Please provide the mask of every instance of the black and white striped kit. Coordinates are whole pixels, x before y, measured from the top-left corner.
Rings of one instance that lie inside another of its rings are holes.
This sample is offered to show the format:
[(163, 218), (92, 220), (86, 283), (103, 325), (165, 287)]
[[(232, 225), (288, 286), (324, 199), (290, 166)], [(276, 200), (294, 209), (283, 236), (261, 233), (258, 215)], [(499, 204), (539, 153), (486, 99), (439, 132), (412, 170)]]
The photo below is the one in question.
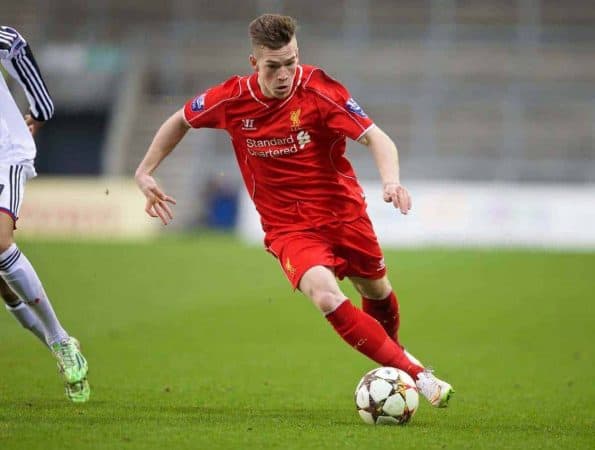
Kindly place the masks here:
[(29, 101), (31, 114), (36, 120), (43, 121), (50, 119), (54, 112), (54, 108), (53, 103), (30, 48), (25, 40), (17, 31), (10, 27), (4, 26), (0, 26), (0, 59), (9, 72), (13, 72), (17, 77), (24, 88)]

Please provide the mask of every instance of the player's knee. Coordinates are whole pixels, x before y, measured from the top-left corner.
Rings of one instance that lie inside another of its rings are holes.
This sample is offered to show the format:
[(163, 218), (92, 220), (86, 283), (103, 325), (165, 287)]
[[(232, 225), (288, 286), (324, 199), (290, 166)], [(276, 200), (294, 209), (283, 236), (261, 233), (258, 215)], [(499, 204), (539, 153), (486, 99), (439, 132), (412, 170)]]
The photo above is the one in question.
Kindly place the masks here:
[(326, 290), (320, 290), (312, 293), (310, 297), (315, 306), (322, 312), (326, 314), (334, 310), (345, 300), (345, 296), (338, 292), (334, 292)]
[(384, 299), (391, 293), (392, 289), (390, 282), (386, 276), (382, 278), (377, 280), (362, 280), (358, 282), (353, 281), (355, 286), (361, 295), (367, 298), (378, 300)]
[(5, 251), (9, 249), (12, 244), (12, 242), (4, 242), (0, 241), (0, 254), (5, 252)]
[(11, 235), (7, 235), (3, 233), (0, 233), (0, 253), (2, 253), (6, 251), (14, 242), (14, 241)]
[(365, 290), (363, 295), (367, 298), (375, 300), (380, 300), (384, 299), (390, 295), (391, 289), (390, 285), (382, 285), (378, 286), (374, 285), (376, 286), (369, 287)]
[(5, 251), (13, 244), (14, 240), (13, 236), (14, 230), (14, 222), (12, 218), (6, 214), (0, 214), (0, 253)]

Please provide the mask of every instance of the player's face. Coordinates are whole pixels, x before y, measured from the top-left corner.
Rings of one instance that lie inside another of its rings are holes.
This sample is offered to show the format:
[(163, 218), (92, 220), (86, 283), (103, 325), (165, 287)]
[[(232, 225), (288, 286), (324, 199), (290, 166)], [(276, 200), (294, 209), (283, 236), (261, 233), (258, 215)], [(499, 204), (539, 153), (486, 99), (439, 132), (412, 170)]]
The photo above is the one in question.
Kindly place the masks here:
[(290, 94), (294, 78), (298, 63), (298, 53), (297, 42), (295, 37), (285, 46), (276, 50), (263, 47), (254, 49), (254, 54), (250, 56), (251, 64), (258, 73), (258, 82), (264, 95), (267, 97), (281, 99), (285, 98)]

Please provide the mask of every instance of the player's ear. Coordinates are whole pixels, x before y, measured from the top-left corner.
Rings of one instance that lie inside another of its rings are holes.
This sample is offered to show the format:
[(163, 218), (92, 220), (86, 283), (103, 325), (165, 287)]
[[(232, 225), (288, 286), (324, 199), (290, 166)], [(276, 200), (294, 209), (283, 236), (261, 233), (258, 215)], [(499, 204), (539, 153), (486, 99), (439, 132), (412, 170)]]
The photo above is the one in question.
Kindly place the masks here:
[(249, 59), (251, 65), (255, 71), (258, 71), (257, 61), (256, 57), (252, 54), (250, 54)]

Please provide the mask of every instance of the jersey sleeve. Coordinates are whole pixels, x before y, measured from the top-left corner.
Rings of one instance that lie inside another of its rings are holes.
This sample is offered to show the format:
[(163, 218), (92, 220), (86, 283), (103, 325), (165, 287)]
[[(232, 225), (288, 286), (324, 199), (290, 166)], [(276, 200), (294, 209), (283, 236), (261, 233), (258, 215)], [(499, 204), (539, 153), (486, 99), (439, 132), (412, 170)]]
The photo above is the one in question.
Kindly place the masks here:
[(7, 71), (22, 87), (26, 95), (30, 108), (30, 113), (35, 120), (42, 121), (50, 120), (54, 113), (54, 107), (53, 102), (30, 47), (22, 36), (13, 28), (6, 26), (0, 26), (0, 62)]
[(346, 88), (339, 82), (329, 76), (321, 70), (317, 69), (312, 74), (311, 78), (305, 88), (313, 90), (318, 98), (317, 103), (327, 127), (333, 131), (346, 136), (354, 140), (358, 140), (362, 136), (371, 128), (374, 126), (373, 122), (359, 105)]
[(187, 101), (184, 107), (184, 116), (189, 125), (194, 128), (215, 128), (222, 129), (226, 127), (226, 106), (228, 102), (238, 97), (241, 91), (240, 84), (240, 77), (236, 76), (223, 83), (207, 89), (206, 91)]

